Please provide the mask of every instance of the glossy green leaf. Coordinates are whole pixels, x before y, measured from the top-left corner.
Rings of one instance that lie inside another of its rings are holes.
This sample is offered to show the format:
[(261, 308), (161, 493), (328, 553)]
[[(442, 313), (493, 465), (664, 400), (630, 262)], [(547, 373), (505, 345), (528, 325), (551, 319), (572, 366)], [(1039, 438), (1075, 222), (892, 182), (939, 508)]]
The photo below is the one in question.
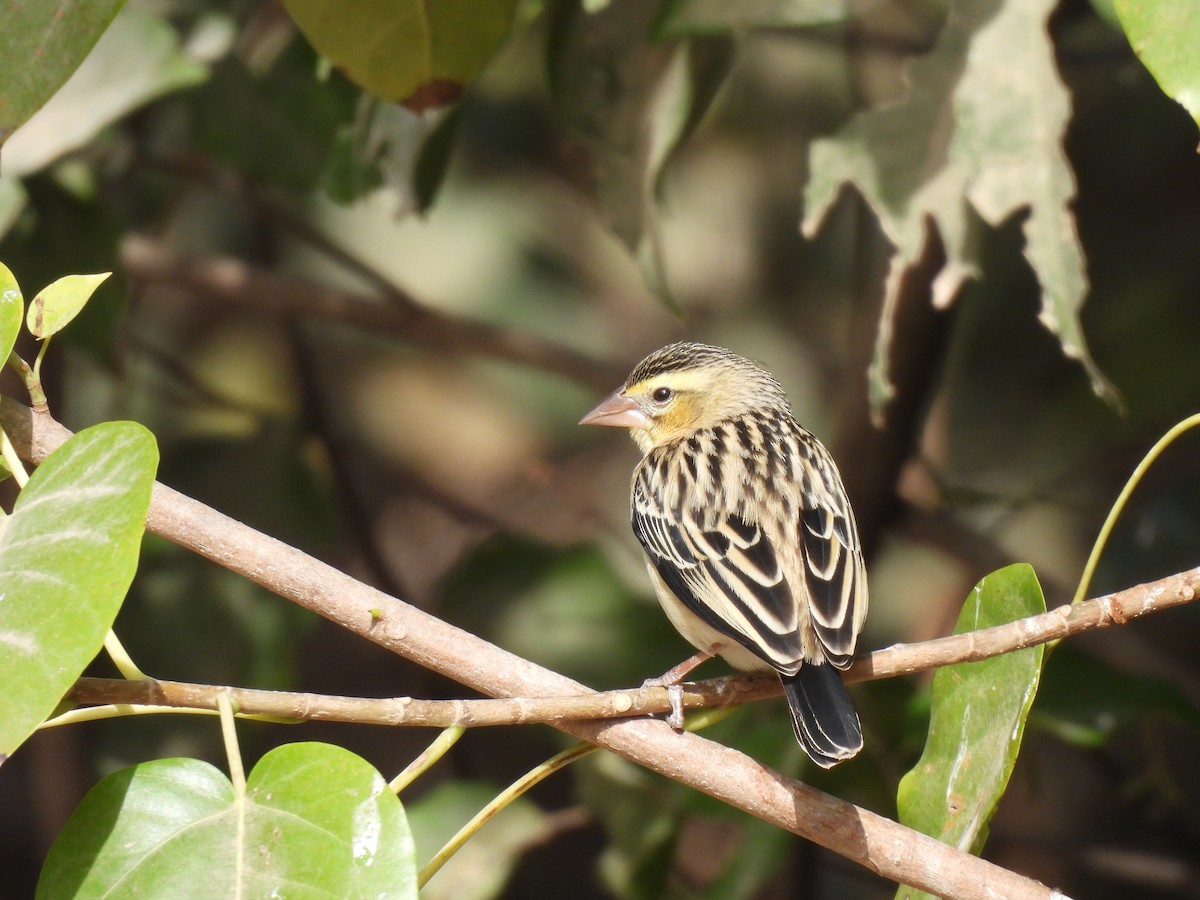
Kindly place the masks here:
[[(901, 780), (897, 800), (900, 822), (964, 851), (978, 853), (986, 839), (988, 824), (1004, 792), (1016, 760), (1027, 719), (1039, 682), (1044, 647), (1040, 645), (978, 662), (940, 668), (933, 679), (931, 720), (925, 750), (916, 765)], [(990, 574), (977, 585), (961, 611), (954, 633), (964, 633), (1007, 623), (1045, 611), (1045, 601), (1032, 567), (1019, 563)], [(925, 896), (902, 887), (897, 897)]]
[(1193, 0), (1114, 0), (1114, 7), (1131, 46), (1165, 93), (1184, 106), (1196, 122), (1200, 125), (1200, 4)]
[(3, 167), (7, 175), (23, 175), (34, 172), (88, 143), (100, 131), (133, 110), (166, 93), (196, 84), (206, 79), (208, 69), (182, 52), (176, 31), (162, 18), (150, 13), (127, 10), (116, 18), (72, 77), (4, 146)]
[(87, 275), (69, 275), (61, 277), (40, 291), (30, 303), (27, 315), (27, 326), (31, 334), (41, 339), (54, 335), (72, 321), (84, 307), (95, 291), (112, 273), (112, 272)]
[(516, 0), (370, 0), (349, 4), (336, 0), (283, 0), (283, 4), (316, 50), (359, 86), (382, 99), (400, 103), (417, 112), (452, 105), (462, 94), (468, 84), (476, 78), (508, 38), (518, 4)]
[(0, 533), (0, 672), (4, 672), (4, 690), (0, 692), (0, 759), (12, 752), (52, 710), (100, 649), (135, 573), (158, 457), (155, 439), (143, 426), (126, 421), (99, 424), (77, 433), (45, 460), (22, 490)]
[(1079, 314), (1089, 288), (1084, 257), (1071, 210), (1077, 185), (1063, 146), (1072, 103), (1058, 73), (1047, 24), (1058, 0), (958, 0), (932, 51), (909, 66), (907, 95), (899, 101), (855, 116), (836, 136), (814, 142), (810, 156), (811, 178), (805, 190), (804, 233), (813, 236), (845, 184), (854, 185), (872, 208), (895, 251), (885, 283), (884, 313), (871, 366), (871, 403), (877, 416), (893, 393), (888, 371), (892, 321), (904, 274), (920, 260), (933, 227), (944, 246), (946, 263), (931, 287), (936, 305), (950, 305), (966, 281), (979, 276), (978, 244), (984, 222), (996, 227), (1023, 211), (1024, 254), (1042, 285), (1040, 322), (1058, 337), (1065, 355), (1082, 363), (1096, 393), (1116, 403), (1116, 394), (1088, 354)]
[(248, 897), (320, 898), (417, 898), (413, 841), (400, 803), (371, 764), (343, 748), (319, 743), (295, 743), (276, 748), (264, 756), (249, 775), (244, 796), (239, 796), (226, 776), (208, 763), (192, 759), (156, 760), (119, 771), (96, 784), (76, 810), (49, 853), (37, 890), (37, 898), (163, 897), (180, 898)]
[[(529, 799), (519, 798), (499, 813), (495, 821), (488, 822), (432, 877), (421, 892), (422, 900), (487, 900), (500, 895), (524, 848), (541, 833), (546, 816)], [(459, 780), (440, 784), (409, 806), (409, 821), (418, 846), (418, 856), (423, 866), (481, 809), (499, 794), (499, 789), (486, 784)]]
[(23, 296), (15, 277), (5, 265), (0, 262), (0, 365), (4, 364), (12, 351), (24, 317), (24, 305)]
[(27, 0), (23, 2), (4, 4), (3, 25), (0, 29), (0, 144), (49, 100), (79, 66), (122, 6), (125, 0)]

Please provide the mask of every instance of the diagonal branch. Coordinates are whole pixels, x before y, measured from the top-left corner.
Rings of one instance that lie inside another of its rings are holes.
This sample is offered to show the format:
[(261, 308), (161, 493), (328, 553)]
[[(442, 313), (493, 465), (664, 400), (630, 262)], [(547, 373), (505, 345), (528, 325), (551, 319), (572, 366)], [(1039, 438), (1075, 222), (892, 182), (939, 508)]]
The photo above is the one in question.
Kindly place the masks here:
[[(886, 818), (777, 773), (741, 753), (693, 734), (677, 733), (661, 721), (559, 722), (555, 727), (825, 847), (889, 879), (940, 895), (972, 900), (987, 898), (1055, 900), (1063, 895), (1035, 881), (955, 849)], [(576, 695), (589, 693), (585, 686), (504, 650), (353, 579), (343, 573), (156, 482), (147, 522), (147, 528), (394, 652), (493, 697)], [(0, 399), (0, 424), (24, 457), (38, 463), (70, 435), (46, 413), (36, 413), (7, 398)]]

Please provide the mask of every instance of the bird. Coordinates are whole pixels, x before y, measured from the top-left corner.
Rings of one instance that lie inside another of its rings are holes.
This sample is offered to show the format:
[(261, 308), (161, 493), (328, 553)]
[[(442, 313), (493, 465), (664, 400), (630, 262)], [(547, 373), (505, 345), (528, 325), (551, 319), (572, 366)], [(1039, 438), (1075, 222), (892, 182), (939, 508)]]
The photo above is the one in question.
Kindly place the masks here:
[[(675, 685), (695, 666), (717, 654), (737, 670), (773, 670), (780, 676), (798, 742), (816, 764), (826, 769), (856, 755), (864, 745), (859, 718), (841, 674), (851, 663), (869, 606), (864, 556), (852, 508), (834, 460), (821, 441), (798, 423), (782, 385), (763, 366), (722, 347), (681, 341), (656, 350), (636, 365), (623, 383), (582, 418), (580, 424), (627, 428), (643, 455), (633, 471), (630, 492), (630, 518), (659, 601), (672, 625), (700, 652), (652, 683)], [(677, 726), (681, 721), (678, 699), (672, 698)]]

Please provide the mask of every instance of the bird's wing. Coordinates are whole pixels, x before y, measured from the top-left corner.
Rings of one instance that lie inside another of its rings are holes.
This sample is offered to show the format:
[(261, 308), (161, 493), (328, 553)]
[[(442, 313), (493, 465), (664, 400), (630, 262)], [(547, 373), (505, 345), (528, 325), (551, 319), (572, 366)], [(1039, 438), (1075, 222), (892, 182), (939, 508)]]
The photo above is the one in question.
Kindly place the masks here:
[[(832, 495), (826, 493), (805, 499), (810, 501), (800, 513), (799, 531), (804, 563), (805, 590), (809, 598), (812, 627), (829, 660), (837, 669), (849, 666), (866, 612), (868, 602), (864, 561), (852, 512), (848, 503), (838, 510), (822, 500)], [(834, 496), (845, 497), (840, 489)]]
[(710, 504), (701, 511), (680, 503), (669, 509), (664, 502), (660, 482), (643, 469), (634, 479), (631, 510), (633, 530), (654, 567), (675, 596), (689, 609), (717, 631), (732, 638), (774, 667), (793, 672), (804, 656), (798, 605), (775, 547), (763, 528), (731, 510), (714, 509)]

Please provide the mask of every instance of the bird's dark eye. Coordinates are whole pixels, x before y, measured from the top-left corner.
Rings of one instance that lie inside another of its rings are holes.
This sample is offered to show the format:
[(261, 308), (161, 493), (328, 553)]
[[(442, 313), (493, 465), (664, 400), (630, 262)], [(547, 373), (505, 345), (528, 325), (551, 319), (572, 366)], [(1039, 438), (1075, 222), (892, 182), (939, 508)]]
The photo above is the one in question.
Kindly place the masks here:
[(673, 392), (670, 388), (665, 386), (657, 388), (653, 391), (652, 396), (653, 400), (658, 403), (664, 403), (671, 399)]

